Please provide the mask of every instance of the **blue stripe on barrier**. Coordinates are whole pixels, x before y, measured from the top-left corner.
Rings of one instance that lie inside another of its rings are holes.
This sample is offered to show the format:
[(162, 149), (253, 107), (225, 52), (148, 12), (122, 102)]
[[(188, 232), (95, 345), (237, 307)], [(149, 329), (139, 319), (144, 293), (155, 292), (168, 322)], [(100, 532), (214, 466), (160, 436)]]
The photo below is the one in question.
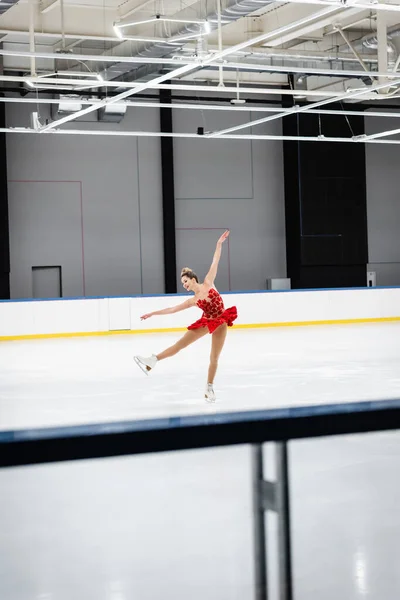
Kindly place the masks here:
[(186, 428), (246, 423), (255, 421), (266, 422), (278, 419), (289, 422), (301, 418), (320, 416), (328, 417), (358, 413), (367, 413), (375, 411), (400, 410), (400, 399), (365, 401), (345, 403), (313, 405), (239, 412), (194, 415), (127, 421), (43, 428), (0, 431), (0, 444), (9, 444), (14, 442), (97, 436), (161, 430), (170, 430)]
[[(369, 287), (334, 288), (318, 288), (300, 289), (278, 290), (247, 290), (225, 291), (220, 291), (221, 295), (248, 294), (265, 294), (288, 293), (322, 292), (343, 291), (349, 291), (368, 290), (373, 291), (387, 289), (399, 289), (400, 286), (381, 286)], [(29, 302), (62, 301), (87, 300), (110, 299), (150, 298), (155, 297), (165, 297), (170, 298), (184, 296), (190, 296), (190, 294), (182, 293), (178, 293), (176, 294), (148, 294), (124, 296), (98, 296), (76, 297), (50, 298), (28, 298), (4, 300), (0, 300), (0, 303), (20, 303)]]

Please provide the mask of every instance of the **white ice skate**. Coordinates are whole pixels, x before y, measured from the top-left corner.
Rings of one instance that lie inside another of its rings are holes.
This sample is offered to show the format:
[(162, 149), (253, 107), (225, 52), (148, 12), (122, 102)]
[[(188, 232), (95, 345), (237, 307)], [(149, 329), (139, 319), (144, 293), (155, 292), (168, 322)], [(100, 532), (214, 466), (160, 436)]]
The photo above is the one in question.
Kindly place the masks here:
[(156, 364), (158, 359), (155, 355), (151, 355), (150, 357), (134, 356), (134, 360), (141, 370), (147, 375), (148, 375), (150, 371), (154, 368)]
[(215, 393), (213, 389), (213, 384), (208, 383), (206, 387), (205, 394), (205, 398), (207, 402), (212, 403), (216, 401), (216, 397)]

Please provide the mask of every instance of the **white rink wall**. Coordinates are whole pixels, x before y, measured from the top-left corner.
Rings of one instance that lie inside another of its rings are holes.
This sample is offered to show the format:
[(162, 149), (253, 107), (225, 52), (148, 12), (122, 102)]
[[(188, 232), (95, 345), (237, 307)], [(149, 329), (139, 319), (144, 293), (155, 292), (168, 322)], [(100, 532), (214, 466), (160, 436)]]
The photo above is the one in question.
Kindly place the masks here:
[[(114, 298), (70, 299), (60, 300), (0, 301), (0, 339), (70, 334), (95, 334), (122, 331), (139, 333), (143, 332), (182, 329), (199, 318), (201, 314), (197, 307), (171, 315), (153, 317), (145, 321), (139, 320), (142, 314), (178, 304), (186, 300), (184, 295), (166, 295)], [(225, 307), (236, 305), (238, 309), (238, 318), (235, 324), (242, 327), (271, 326), (349, 321), (354, 322), (392, 320), (400, 320), (400, 288), (373, 288), (269, 292), (223, 293)]]

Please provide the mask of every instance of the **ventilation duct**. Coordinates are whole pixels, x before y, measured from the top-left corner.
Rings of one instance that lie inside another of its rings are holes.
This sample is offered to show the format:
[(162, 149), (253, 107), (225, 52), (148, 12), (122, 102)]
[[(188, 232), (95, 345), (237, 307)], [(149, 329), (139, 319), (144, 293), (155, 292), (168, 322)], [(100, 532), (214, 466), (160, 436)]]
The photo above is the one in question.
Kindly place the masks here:
[(5, 0), (0, 0), (0, 16), (6, 12), (11, 8), (18, 3), (18, 0), (11, 0), (3, 1)]
[(98, 120), (104, 122), (120, 122), (126, 114), (127, 107), (125, 103), (112, 103), (100, 108), (98, 111)]
[[(400, 37), (400, 25), (398, 24), (387, 29), (387, 45), (388, 61), (390, 65), (396, 61), (398, 53), (396, 48), (392, 41), (393, 38)], [(351, 42), (353, 46), (358, 52), (364, 49), (371, 50), (377, 50), (378, 46), (378, 40), (376, 32), (365, 35), (362, 39)], [(339, 47), (339, 52), (350, 52), (348, 45)]]
[[(54, 120), (62, 116), (75, 113), (81, 110), (82, 108), (81, 98), (76, 95), (60, 95), (58, 104), (51, 104), (51, 115)], [(72, 99), (75, 102), (71, 102)], [(68, 100), (68, 102), (64, 101)]]
[[(274, 0), (226, 0), (225, 6), (221, 8), (221, 20), (223, 25), (232, 23), (254, 12), (271, 4), (273, 4)], [(121, 66), (116, 64), (105, 71), (105, 79), (129, 81), (141, 79), (145, 79), (162, 69), (162, 65), (153, 64), (131, 69), (121, 75)], [(185, 42), (180, 43), (168, 44), (165, 40), (144, 45), (135, 55), (147, 58), (163, 58), (175, 54), (184, 47)], [(181, 11), (174, 16), (178, 19), (191, 18), (195, 14), (202, 14), (203, 19), (208, 22), (210, 31), (215, 31), (218, 27), (218, 16), (217, 11), (213, 10), (204, 15), (203, 11), (205, 2), (201, 2)], [(204, 32), (204, 26), (200, 24), (190, 23), (176, 23), (171, 29), (171, 36), (184, 36)], [(127, 53), (131, 54), (131, 42), (127, 48)]]

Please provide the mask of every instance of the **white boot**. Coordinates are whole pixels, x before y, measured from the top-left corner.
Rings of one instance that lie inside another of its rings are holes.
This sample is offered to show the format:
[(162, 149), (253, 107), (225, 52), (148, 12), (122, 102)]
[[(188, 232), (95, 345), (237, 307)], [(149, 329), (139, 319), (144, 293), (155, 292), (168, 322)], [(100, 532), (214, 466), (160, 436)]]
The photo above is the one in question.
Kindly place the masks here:
[(205, 397), (206, 401), (212, 403), (216, 401), (216, 397), (215, 393), (213, 389), (213, 384), (208, 383), (206, 387), (205, 393)]
[(151, 357), (134, 356), (134, 360), (141, 370), (147, 375), (148, 375), (150, 371), (154, 368), (158, 360), (156, 356), (154, 355), (149, 356)]

